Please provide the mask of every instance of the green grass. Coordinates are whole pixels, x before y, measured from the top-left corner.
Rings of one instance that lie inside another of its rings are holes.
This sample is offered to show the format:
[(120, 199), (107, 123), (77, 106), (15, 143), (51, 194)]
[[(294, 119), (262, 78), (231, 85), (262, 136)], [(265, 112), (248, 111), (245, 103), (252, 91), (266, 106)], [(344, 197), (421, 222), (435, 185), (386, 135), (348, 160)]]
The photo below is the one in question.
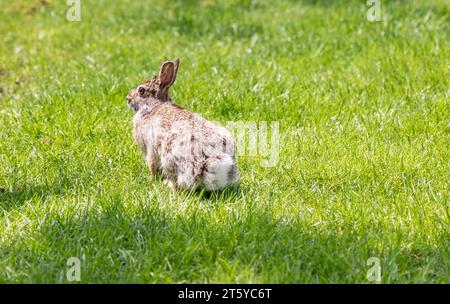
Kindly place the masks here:
[[(81, 282), (137, 282), (340, 283), (368, 283), (366, 262), (371, 256), (380, 258), (382, 283), (450, 282), (449, 223), (450, 137), (449, 76), (450, 6), (446, 0), (420, 1), (382, 1), (383, 22), (368, 22), (366, 1), (161, 1), (82, 1), (81, 22), (67, 22), (65, 1), (5, 1), (0, 2), (0, 259), (0, 282), (66, 282), (67, 258), (81, 258)], [(159, 179), (153, 181), (132, 135), (132, 113), (126, 106), (126, 92), (155, 73), (163, 60), (179, 57), (182, 62), (172, 96), (176, 102), (214, 121), (280, 121), (280, 159), (276, 167), (264, 168), (256, 157), (239, 157), (240, 188), (209, 196), (198, 193), (173, 193)]]

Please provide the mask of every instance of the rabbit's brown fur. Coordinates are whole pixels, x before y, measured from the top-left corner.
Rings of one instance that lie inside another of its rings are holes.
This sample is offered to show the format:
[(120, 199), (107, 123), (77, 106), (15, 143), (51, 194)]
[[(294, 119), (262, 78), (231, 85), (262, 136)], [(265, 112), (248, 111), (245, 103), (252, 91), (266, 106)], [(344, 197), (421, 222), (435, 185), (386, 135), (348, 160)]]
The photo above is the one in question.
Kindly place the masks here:
[(234, 143), (232, 136), (226, 129), (212, 124), (198, 115), (187, 110), (173, 103), (169, 94), (169, 88), (174, 83), (178, 70), (179, 60), (165, 62), (161, 67), (160, 73), (152, 79), (143, 83), (128, 94), (128, 106), (136, 111), (134, 119), (134, 138), (146, 156), (147, 163), (153, 175), (160, 171), (167, 180), (171, 188), (192, 189), (203, 187), (207, 190), (220, 190), (238, 180)]

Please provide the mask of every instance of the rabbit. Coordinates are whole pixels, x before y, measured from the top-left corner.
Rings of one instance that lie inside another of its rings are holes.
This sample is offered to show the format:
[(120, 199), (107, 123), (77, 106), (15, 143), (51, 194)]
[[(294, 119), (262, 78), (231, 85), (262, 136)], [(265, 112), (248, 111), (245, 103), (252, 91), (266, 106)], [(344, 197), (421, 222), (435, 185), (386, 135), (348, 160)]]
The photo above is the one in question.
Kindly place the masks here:
[(161, 65), (159, 74), (130, 91), (127, 97), (129, 107), (135, 111), (133, 122), (133, 131), (134, 139), (145, 155), (147, 164), (153, 176), (161, 172), (164, 179), (173, 190), (204, 189), (208, 191), (221, 190), (237, 182), (239, 178), (238, 176), (234, 140), (231, 134), (224, 128), (216, 125), (196, 114), (172, 102), (169, 91), (177, 76), (180, 60), (166, 61)]

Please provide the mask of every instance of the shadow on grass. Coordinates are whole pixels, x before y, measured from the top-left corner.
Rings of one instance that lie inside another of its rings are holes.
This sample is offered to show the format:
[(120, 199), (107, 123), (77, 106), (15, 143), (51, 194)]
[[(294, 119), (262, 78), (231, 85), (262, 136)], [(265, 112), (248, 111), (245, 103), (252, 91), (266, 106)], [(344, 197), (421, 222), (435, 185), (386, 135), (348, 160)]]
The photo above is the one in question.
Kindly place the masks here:
[[(220, 192), (191, 192), (187, 194), (216, 205), (227, 204), (227, 200), (238, 202), (233, 206), (182, 212), (157, 204), (138, 204), (130, 209), (120, 194), (109, 196), (101, 203), (101, 208), (84, 209), (74, 217), (52, 211), (31, 237), (8, 245), (0, 243), (0, 259), (6, 261), (5, 267), (30, 275), (18, 279), (22, 282), (47, 283), (64, 282), (67, 259), (71, 257), (79, 257), (82, 262), (82, 283), (105, 283), (124, 282), (133, 283), (214, 282), (315, 283), (366, 283), (367, 259), (371, 257), (379, 257), (382, 263), (383, 282), (412, 282), (411, 273), (422, 271), (419, 282), (446, 281), (444, 240), (439, 242), (442, 246), (428, 246), (420, 243), (420, 239), (409, 241), (410, 251), (405, 251), (401, 238), (397, 242), (380, 240), (380, 231), (368, 225), (361, 231), (343, 228), (339, 233), (313, 226), (299, 216), (275, 216), (271, 208), (250, 204), (240, 204), (240, 195), (251, 190), (241, 186), (231, 187)], [(1, 208), (11, 208), (34, 198), (45, 199), (53, 195), (64, 195), (67, 185), (36, 186), (0, 193)], [(223, 212), (229, 208), (235, 208), (234, 212)]]
[(203, 189), (200, 189), (192, 191), (181, 191), (191, 197), (194, 196), (200, 200), (213, 204), (217, 204), (222, 201), (228, 201), (233, 199), (237, 199), (239, 197), (248, 193), (248, 189), (244, 187), (243, 187), (241, 183), (232, 185), (222, 190), (212, 191), (207, 191)]
[(28, 185), (21, 187), (15, 187), (10, 190), (4, 188), (0, 188), (0, 211), (2, 210), (7, 211), (13, 208), (17, 208), (29, 201), (33, 199), (38, 199), (43, 201), (52, 196), (64, 195), (68, 188), (71, 186), (67, 184), (55, 185), (47, 185), (43, 184), (41, 185)]
[[(223, 222), (214, 221), (206, 214), (172, 214), (171, 210), (157, 208), (148, 208), (131, 213), (122, 208), (123, 202), (116, 200), (100, 213), (89, 213), (84, 220), (60, 216), (59, 220), (46, 221), (34, 237), (39, 246), (34, 246), (31, 255), (28, 247), (18, 243), (7, 251), (17, 257), (16, 263), (7, 267), (24, 267), (27, 272), (39, 275), (29, 279), (34, 282), (64, 282), (67, 259), (74, 255), (82, 260), (82, 283), (94, 282), (98, 283), (115, 282), (145, 283), (202, 282), (250, 282), (293, 283), (366, 282), (367, 259), (373, 256), (381, 258), (384, 282), (408, 281), (408, 273), (412, 270), (427, 269), (423, 280), (442, 279), (444, 272), (439, 265), (445, 261), (440, 248), (423, 247), (413, 256), (408, 253), (401, 253), (401, 245), (388, 244), (381, 250), (377, 249), (376, 234), (367, 234), (363, 237), (350, 232), (343, 234), (329, 234), (320, 232), (297, 221), (289, 223), (273, 217), (267, 212), (258, 209), (237, 218), (223, 218)], [(35, 272), (38, 266), (40, 273)]]
[(48, 220), (44, 222), (33, 238), (40, 245), (29, 247), (19, 242), (8, 248), (0, 247), (16, 257), (8, 267), (22, 269), (37, 276), (26, 279), (35, 282), (64, 282), (67, 258), (75, 256), (82, 260), (82, 282), (172, 283), (177, 282), (256, 282), (289, 283), (312, 282), (318, 283), (339, 282), (366, 282), (367, 259), (375, 255), (382, 260), (383, 282), (407, 281), (410, 271), (427, 268), (423, 280), (442, 279), (445, 273), (440, 265), (445, 262), (442, 248), (421, 247), (414, 256), (401, 252), (401, 244), (386, 243), (380, 251), (376, 233), (367, 232), (362, 235), (349, 231), (343, 234), (331, 234), (322, 232), (300, 221), (287, 222), (281, 218), (276, 218), (267, 211), (252, 207), (251, 212), (244, 212), (238, 217), (226, 214), (219, 223), (214, 212), (186, 213), (177, 213), (157, 206), (131, 211), (123, 208), (124, 202), (117, 197), (100, 212), (88, 212), (82, 219), (55, 214)]
[[(245, 187), (241, 182), (236, 183), (236, 184), (229, 186), (222, 190), (212, 191), (207, 191), (203, 189), (187, 190), (181, 190), (175, 191), (181, 195), (186, 195), (191, 197), (195, 197), (200, 200), (207, 202), (214, 203), (225, 200), (229, 200), (235, 198), (245, 195), (249, 192), (249, 188)], [(164, 183), (164, 178), (162, 173), (158, 172), (156, 176), (156, 181), (159, 183)]]

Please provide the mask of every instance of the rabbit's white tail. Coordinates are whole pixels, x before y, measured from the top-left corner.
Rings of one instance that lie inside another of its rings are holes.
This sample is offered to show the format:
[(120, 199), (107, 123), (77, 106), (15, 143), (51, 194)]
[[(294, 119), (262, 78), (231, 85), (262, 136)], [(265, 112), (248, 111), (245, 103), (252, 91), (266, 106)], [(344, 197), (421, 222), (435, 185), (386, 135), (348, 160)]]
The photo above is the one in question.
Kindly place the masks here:
[(209, 191), (220, 190), (236, 182), (238, 178), (236, 164), (232, 157), (226, 154), (225, 155), (209, 159), (204, 171), (203, 176), (203, 182), (205, 186), (205, 189)]

